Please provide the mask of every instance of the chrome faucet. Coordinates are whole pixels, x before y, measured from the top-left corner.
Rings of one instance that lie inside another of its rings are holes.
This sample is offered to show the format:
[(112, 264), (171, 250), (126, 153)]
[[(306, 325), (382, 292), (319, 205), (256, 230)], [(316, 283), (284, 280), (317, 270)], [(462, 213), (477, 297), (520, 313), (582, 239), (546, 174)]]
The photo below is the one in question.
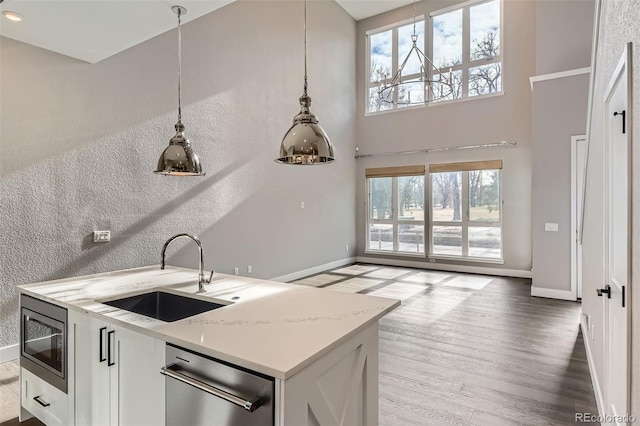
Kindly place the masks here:
[(197, 244), (199, 252), (199, 280), (198, 282), (199, 286), (198, 293), (203, 293), (206, 291), (203, 285), (210, 283), (214, 273), (212, 269), (209, 279), (205, 279), (204, 274), (204, 267), (203, 250), (202, 245), (199, 239), (195, 236), (186, 233), (182, 233), (173, 236), (166, 241), (163, 246), (161, 254), (162, 259), (161, 264), (161, 269), (164, 270), (165, 268), (165, 253), (167, 248), (171, 242), (181, 237), (186, 237), (192, 240)]

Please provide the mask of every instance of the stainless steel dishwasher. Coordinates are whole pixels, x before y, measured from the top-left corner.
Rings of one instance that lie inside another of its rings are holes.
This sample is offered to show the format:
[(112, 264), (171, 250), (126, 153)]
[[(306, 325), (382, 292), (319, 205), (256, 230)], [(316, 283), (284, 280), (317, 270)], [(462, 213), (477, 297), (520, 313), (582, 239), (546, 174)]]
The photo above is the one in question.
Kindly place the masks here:
[(160, 372), (166, 376), (166, 425), (171, 426), (196, 426), (201, 425), (214, 426), (265, 426), (274, 424), (274, 379), (270, 377), (192, 352), (182, 348), (167, 344), (166, 349), (166, 366)]

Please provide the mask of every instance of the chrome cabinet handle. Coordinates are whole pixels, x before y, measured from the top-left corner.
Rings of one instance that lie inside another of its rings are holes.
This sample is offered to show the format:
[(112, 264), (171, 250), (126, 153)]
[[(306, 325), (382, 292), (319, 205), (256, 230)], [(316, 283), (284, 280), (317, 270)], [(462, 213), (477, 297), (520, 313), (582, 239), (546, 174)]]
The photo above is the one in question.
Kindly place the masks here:
[(175, 370), (178, 368), (174, 363), (166, 367), (162, 367), (160, 372), (164, 375), (172, 378), (189, 385), (241, 407), (247, 411), (253, 412), (264, 404), (262, 397), (256, 397), (250, 400), (246, 400), (193, 378), (180, 373)]
[(43, 407), (47, 407), (50, 406), (50, 403), (45, 402), (40, 399), (40, 395), (36, 396), (32, 399), (34, 400), (38, 403)]

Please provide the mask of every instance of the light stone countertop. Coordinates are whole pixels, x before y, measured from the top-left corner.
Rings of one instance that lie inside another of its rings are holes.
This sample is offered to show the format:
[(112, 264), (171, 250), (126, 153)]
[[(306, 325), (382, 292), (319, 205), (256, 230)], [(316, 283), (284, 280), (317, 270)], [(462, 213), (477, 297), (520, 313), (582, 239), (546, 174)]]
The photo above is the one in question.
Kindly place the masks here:
[[(170, 266), (162, 271), (158, 265), (132, 269), (17, 286), (19, 292), (62, 306), (68, 309), (82, 312), (123, 327), (280, 379), (287, 379), (400, 305), (400, 300), (337, 291), (216, 273), (211, 283), (206, 286), (206, 293), (197, 294), (198, 271)], [(99, 302), (160, 289), (177, 294), (188, 293), (192, 296), (231, 305), (171, 323), (165, 322), (109, 306)]]

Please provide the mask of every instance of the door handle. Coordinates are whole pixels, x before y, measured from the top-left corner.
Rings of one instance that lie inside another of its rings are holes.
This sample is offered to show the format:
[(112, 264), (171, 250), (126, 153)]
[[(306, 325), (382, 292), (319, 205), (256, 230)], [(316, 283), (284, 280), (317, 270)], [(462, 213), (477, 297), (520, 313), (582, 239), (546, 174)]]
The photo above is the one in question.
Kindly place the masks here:
[(610, 285), (606, 285), (605, 288), (601, 289), (596, 289), (597, 295), (601, 297), (603, 294), (607, 294), (607, 298), (610, 299), (611, 297), (611, 289)]
[(101, 327), (99, 331), (99, 362), (103, 362), (107, 360), (106, 356), (103, 355), (104, 349), (103, 340), (104, 342), (104, 332), (106, 331), (107, 327)]
[[(114, 365), (115, 363), (115, 356), (114, 354), (114, 359), (112, 362), (111, 353), (112, 355), (112, 350), (111, 343), (112, 341), (111, 337), (115, 335), (115, 330), (112, 330), (107, 332), (107, 355), (108, 361), (107, 359), (107, 364), (109, 367)], [(114, 347), (115, 345), (115, 339), (114, 341)]]

